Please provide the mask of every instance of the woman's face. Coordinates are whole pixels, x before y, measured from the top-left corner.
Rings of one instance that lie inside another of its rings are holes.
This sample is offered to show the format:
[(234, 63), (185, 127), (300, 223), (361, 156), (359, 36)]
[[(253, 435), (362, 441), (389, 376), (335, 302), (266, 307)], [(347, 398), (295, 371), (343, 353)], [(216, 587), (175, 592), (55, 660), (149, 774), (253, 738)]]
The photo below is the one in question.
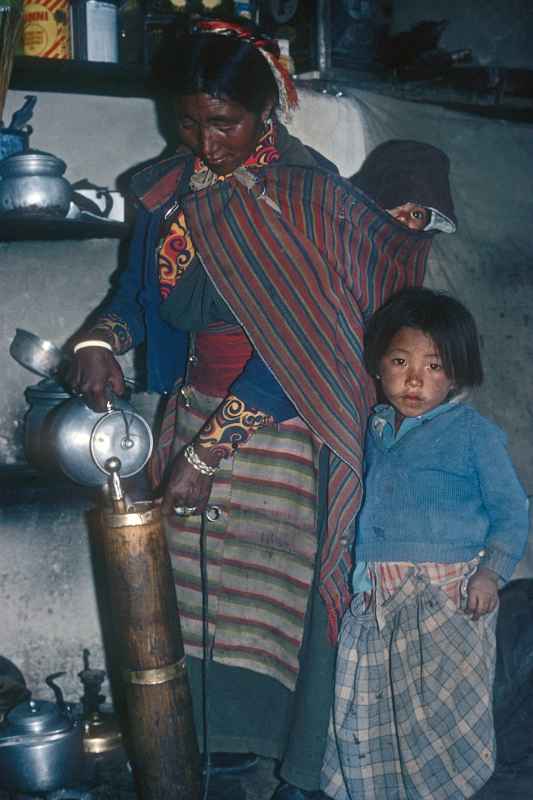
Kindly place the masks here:
[(243, 164), (254, 151), (271, 108), (266, 109), (260, 113), (249, 112), (237, 102), (219, 99), (205, 94), (178, 97), (176, 102), (178, 129), (181, 141), (217, 175), (227, 175)]
[(409, 202), (392, 209), (387, 209), (388, 213), (392, 215), (396, 219), (407, 227), (413, 230), (423, 230), (429, 222), (430, 213), (427, 208)]

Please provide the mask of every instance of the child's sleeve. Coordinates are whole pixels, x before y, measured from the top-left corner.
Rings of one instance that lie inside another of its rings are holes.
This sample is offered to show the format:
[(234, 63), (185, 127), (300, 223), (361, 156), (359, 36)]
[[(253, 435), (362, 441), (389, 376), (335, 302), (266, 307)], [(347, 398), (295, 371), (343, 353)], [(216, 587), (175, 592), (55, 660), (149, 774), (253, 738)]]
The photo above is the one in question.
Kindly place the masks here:
[(518, 478), (507, 449), (507, 438), (503, 431), (484, 418), (479, 416), (475, 420), (472, 430), (471, 451), (475, 462), (483, 504), (489, 519), (489, 528), (485, 545), (485, 552), (479, 564), (494, 571), (505, 581), (509, 580), (518, 562), (523, 556), (527, 543), (529, 526), (528, 499)]

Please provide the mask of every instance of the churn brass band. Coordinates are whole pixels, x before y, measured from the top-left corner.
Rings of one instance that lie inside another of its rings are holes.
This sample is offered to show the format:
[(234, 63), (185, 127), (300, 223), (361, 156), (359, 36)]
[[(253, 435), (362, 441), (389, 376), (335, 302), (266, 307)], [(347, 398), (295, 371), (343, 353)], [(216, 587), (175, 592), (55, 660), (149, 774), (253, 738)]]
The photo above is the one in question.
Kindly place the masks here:
[(134, 670), (124, 669), (123, 674), (124, 680), (129, 683), (143, 685), (156, 685), (168, 682), (180, 676), (185, 669), (185, 656), (177, 662), (161, 667), (142, 670)]

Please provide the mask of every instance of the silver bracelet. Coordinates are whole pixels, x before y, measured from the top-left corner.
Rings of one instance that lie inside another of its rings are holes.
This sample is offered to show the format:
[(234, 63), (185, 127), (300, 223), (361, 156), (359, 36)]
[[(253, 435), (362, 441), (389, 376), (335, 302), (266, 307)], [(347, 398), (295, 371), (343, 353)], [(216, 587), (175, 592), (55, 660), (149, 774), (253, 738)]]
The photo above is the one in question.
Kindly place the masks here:
[(200, 459), (195, 450), (192, 444), (185, 447), (184, 455), (189, 464), (204, 475), (212, 476), (221, 468), (218, 466), (214, 467), (210, 466)]

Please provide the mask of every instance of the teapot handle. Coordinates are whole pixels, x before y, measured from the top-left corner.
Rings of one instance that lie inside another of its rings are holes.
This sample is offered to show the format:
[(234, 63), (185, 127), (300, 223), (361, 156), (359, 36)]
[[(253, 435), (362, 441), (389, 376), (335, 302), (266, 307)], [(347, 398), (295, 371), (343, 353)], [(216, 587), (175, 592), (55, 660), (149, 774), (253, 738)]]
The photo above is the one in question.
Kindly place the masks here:
[(61, 688), (53, 682), (54, 680), (66, 674), (66, 671), (61, 671), (52, 674), (46, 677), (45, 682), (53, 691), (55, 696), (57, 705), (60, 710), (64, 710), (66, 706)]
[[(106, 409), (107, 413), (111, 413), (112, 411), (117, 410), (115, 403), (117, 396), (112, 390), (111, 386), (107, 384), (104, 391), (106, 402)], [(122, 398), (127, 401), (131, 395), (131, 387), (137, 384), (132, 379), (124, 378), (125, 385), (125, 390)]]
[(104, 198), (105, 206), (101, 214), (104, 218), (108, 218), (111, 211), (113, 207), (114, 201), (112, 195), (108, 189), (100, 189), (95, 196), (98, 198)]

